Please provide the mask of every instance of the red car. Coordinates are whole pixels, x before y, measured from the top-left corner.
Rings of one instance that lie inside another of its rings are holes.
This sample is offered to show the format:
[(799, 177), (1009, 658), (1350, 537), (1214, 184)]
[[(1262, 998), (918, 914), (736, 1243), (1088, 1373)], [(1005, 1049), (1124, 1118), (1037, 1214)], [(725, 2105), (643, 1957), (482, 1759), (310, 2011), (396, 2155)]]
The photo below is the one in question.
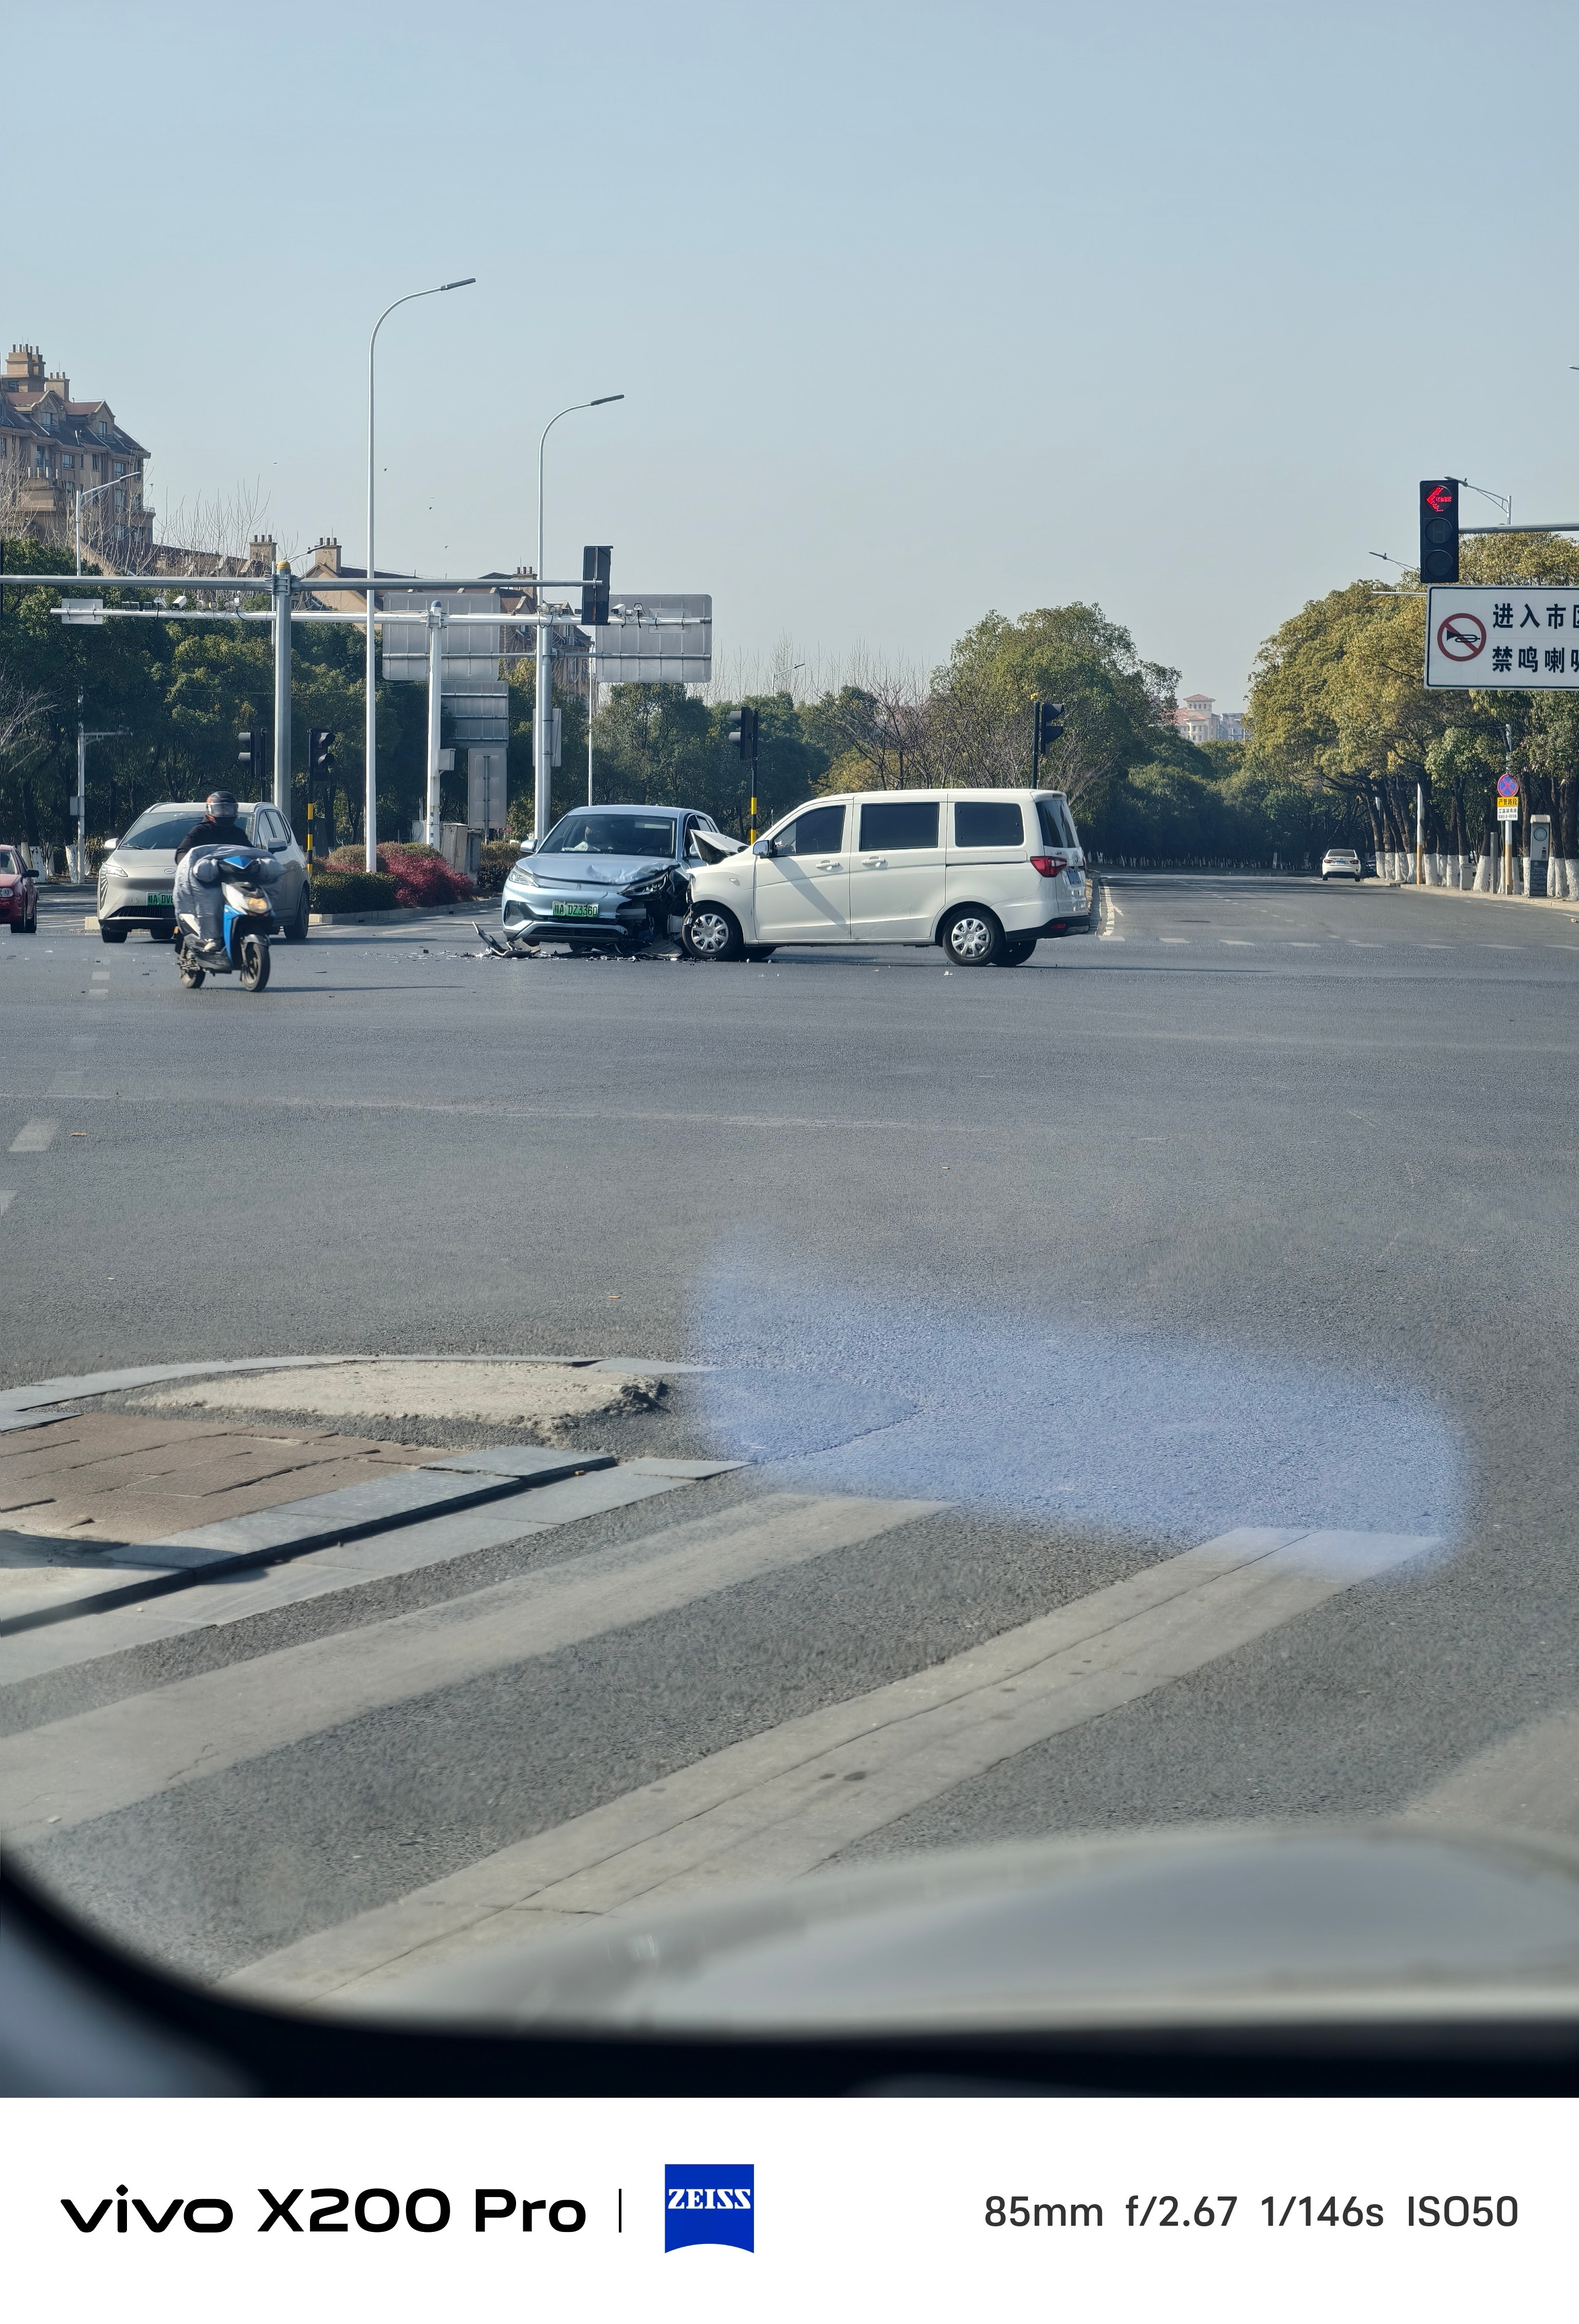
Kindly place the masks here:
[(24, 852), (18, 847), (0, 844), (0, 925), (8, 925), (14, 933), (36, 933), (38, 897), (37, 881)]

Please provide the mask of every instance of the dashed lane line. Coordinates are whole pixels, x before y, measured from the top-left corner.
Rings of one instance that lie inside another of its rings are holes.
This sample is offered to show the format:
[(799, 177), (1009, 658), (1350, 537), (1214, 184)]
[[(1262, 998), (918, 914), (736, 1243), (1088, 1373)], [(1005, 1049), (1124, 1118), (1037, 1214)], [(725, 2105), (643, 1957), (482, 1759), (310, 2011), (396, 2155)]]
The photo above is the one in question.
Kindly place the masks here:
[(1410, 1536), (1244, 1527), (904, 1679), (753, 1736), (427, 1886), (234, 1972), (228, 1983), (298, 2000), (369, 1988), (479, 1944), (552, 1930), (568, 1918), (634, 1912), (699, 1886), (798, 1877), (861, 1839), (1005, 1759), (1180, 1679), (1336, 1595), (1430, 1550), (1432, 1542)]
[(14, 1200), (16, 1189), (0, 1189), (0, 1214), (4, 1214)]
[(34, 1119), (25, 1122), (12, 1142), (9, 1150), (14, 1153), (33, 1153), (46, 1151), (57, 1134), (59, 1124), (57, 1120)]

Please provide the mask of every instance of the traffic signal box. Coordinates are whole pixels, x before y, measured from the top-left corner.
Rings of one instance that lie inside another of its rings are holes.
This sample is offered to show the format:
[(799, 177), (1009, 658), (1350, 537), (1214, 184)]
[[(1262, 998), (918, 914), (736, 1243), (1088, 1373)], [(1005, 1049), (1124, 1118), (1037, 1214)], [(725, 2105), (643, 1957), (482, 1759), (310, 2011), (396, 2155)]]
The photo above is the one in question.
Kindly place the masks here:
[(1423, 480), (1419, 484), (1419, 573), (1423, 585), (1455, 584), (1459, 578), (1459, 483), (1454, 478)]
[(1038, 699), (1033, 706), (1033, 788), (1038, 784), (1042, 757), (1062, 736), (1064, 705)]
[(728, 736), (730, 745), (737, 750), (742, 761), (755, 761), (757, 755), (758, 714), (751, 706), (739, 706), (731, 711)]
[(238, 766), (244, 774), (254, 779), (253, 782), (243, 784), (243, 789), (255, 788), (257, 783), (267, 779), (270, 764), (269, 734), (267, 730), (258, 729), (241, 732), (238, 735)]
[(608, 546), (583, 546), (583, 566), (580, 620), (582, 626), (601, 626), (608, 624), (610, 613), (610, 584), (611, 549)]
[(306, 853), (310, 862), (315, 857), (316, 825), (318, 820), (314, 788), (320, 787), (326, 792), (333, 780), (334, 768), (332, 746), (336, 735), (332, 730), (309, 730), (308, 739), (308, 780)]

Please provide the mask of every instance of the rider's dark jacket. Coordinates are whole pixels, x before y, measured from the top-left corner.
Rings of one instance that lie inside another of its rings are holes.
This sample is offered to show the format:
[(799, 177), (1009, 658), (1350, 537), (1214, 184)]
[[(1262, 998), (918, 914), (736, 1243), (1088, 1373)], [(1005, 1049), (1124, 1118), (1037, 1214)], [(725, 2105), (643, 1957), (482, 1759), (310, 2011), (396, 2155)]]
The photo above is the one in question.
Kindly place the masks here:
[(175, 852), (176, 861), (179, 862), (193, 846), (211, 844), (225, 846), (251, 846), (252, 843), (245, 829), (233, 818), (215, 819), (205, 816), (181, 840)]

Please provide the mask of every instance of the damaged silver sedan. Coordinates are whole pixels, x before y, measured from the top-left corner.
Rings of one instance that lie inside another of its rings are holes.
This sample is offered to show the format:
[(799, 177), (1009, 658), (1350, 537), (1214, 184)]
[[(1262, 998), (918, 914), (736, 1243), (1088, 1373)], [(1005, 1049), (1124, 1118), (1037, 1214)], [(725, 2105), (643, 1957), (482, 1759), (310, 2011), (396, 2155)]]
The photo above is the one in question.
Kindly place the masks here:
[(613, 804), (575, 810), (553, 825), (539, 847), (525, 842), (520, 859), (507, 876), (501, 899), (500, 935), (510, 950), (534, 948), (546, 942), (565, 944), (573, 949), (633, 952), (679, 934), (688, 903), (689, 872), (739, 845), (721, 833), (705, 811), (678, 807)]

